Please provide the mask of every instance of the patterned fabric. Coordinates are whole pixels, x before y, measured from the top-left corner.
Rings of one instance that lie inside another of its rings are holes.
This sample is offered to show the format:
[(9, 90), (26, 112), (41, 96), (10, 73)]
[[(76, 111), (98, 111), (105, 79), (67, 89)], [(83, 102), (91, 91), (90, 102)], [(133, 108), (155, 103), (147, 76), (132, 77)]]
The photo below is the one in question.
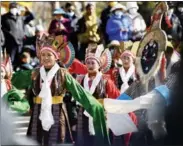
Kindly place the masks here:
[[(120, 91), (121, 88), (121, 84), (122, 86), (123, 82), (120, 75), (119, 70), (119, 68), (115, 73), (114, 75), (115, 79), (115, 84)], [(130, 86), (134, 81), (134, 76), (131, 76), (128, 81), (128, 85)]]
[[(28, 130), (28, 135), (35, 139), (41, 144), (51, 145), (52, 144), (63, 143), (67, 141), (68, 139), (71, 143), (72, 139), (72, 135), (68, 136), (70, 133), (70, 126), (66, 109), (65, 109), (63, 104), (56, 104), (52, 105), (52, 112), (54, 119), (54, 124), (48, 132), (43, 130), (42, 127), (41, 122), (39, 119), (40, 112), (41, 106), (40, 104), (34, 104), (32, 111), (31, 119)], [(63, 94), (64, 94), (65, 90), (64, 91), (64, 86), (63, 84), (65, 79), (62, 71), (60, 70), (58, 70), (52, 81), (51, 86), (52, 96), (59, 96)], [(39, 95), (40, 89), (40, 74), (39, 69), (36, 69), (33, 73), (33, 79), (32, 90), (34, 97), (37, 97)]]

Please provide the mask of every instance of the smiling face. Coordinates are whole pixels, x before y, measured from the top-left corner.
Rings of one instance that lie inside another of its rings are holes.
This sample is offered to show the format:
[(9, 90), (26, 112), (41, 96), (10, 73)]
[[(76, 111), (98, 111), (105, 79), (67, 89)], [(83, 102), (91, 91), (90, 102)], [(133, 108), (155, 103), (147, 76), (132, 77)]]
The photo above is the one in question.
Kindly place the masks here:
[(91, 58), (90, 58), (85, 61), (87, 62), (85, 62), (87, 67), (88, 73), (94, 73), (98, 72), (100, 68), (99, 64), (95, 59)]
[(53, 67), (56, 61), (57, 60), (55, 56), (51, 51), (47, 50), (43, 50), (41, 53), (41, 64), (47, 69), (49, 69)]
[(129, 56), (126, 55), (122, 56), (121, 60), (122, 58), (123, 67), (128, 69), (129, 68), (130, 68), (131, 63), (132, 65), (132, 58)]

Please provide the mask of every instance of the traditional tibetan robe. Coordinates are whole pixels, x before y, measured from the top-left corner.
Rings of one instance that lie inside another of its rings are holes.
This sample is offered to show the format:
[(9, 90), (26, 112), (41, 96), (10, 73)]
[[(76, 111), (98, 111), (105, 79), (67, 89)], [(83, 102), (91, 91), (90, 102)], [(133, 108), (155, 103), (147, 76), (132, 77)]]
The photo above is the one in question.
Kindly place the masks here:
[[(78, 120), (77, 127), (78, 128), (77, 130), (78, 134), (77, 139), (78, 137), (77, 144), (78, 146), (82, 146), (89, 145), (93, 146), (95, 145), (91, 142), (95, 140), (96, 133), (94, 130), (94, 133), (91, 132), (89, 127), (90, 127), (89, 119), (84, 113), (85, 109), (81, 106), (79, 106)], [(108, 76), (104, 75), (103, 74), (100, 80), (96, 86), (96, 87), (92, 95), (103, 105), (103, 99), (106, 98), (112, 98), (114, 99), (120, 95), (120, 93), (118, 89), (116, 87), (112, 81), (113, 80), (110, 80)], [(84, 87), (86, 86), (84, 84), (85, 80), (85, 76), (87, 76), (81, 75), (77, 77), (78, 82)], [(95, 81), (93, 80), (89, 80), (88, 83), (89, 88), (92, 88), (92, 83)]]
[[(68, 119), (67, 112), (65, 108), (65, 104), (63, 102), (63, 97), (65, 93), (65, 89), (66, 90), (70, 91), (76, 101), (78, 101), (93, 118), (94, 120), (94, 127), (97, 139), (98, 145), (102, 145), (100, 146), (106, 145), (104, 146), (109, 145), (107, 129), (106, 127), (104, 111), (101, 105), (96, 101), (94, 97), (83, 89), (72, 77), (66, 70), (61, 68), (56, 73), (51, 82), (50, 89), (51, 87), (52, 99), (52, 113), (54, 121), (54, 123), (48, 131), (43, 130), (43, 128), (40, 120), (39, 117), (41, 111), (41, 107), (42, 99), (38, 96), (40, 92), (41, 88), (42, 81), (40, 77), (40, 69), (36, 69), (33, 73), (32, 76), (33, 82), (31, 87), (32, 91), (33, 98), (30, 97), (30, 101), (32, 101), (32, 113), (30, 122), (27, 134), (38, 141), (40, 143), (44, 145), (49, 145), (63, 143), (67, 142), (69, 140), (73, 141), (72, 140), (72, 135), (71, 135), (70, 131), (70, 127)], [(69, 138), (66, 137), (67, 133), (69, 133), (70, 134)]]

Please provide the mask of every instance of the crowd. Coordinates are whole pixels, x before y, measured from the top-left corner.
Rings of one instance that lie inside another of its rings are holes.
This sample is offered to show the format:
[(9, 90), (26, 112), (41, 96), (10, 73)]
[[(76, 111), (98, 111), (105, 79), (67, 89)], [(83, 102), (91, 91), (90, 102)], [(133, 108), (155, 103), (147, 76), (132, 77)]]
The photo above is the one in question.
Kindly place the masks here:
[[(55, 9), (52, 14), (53, 18), (46, 30), (41, 24), (35, 25), (34, 23), (35, 15), (27, 7), (23, 8), (13, 1), (9, 6), (9, 12), (1, 16), (2, 20), (1, 25), (1, 98), (6, 99), (12, 109), (16, 110), (22, 113), (29, 113), (31, 116), (29, 127), (27, 132), (27, 136), (33, 139), (41, 145), (52, 145), (62, 143), (71, 143), (77, 146), (132, 146), (163, 145), (167, 132), (166, 127), (165, 112), (171, 101), (169, 97), (177, 82), (177, 77), (179, 74), (181, 59), (180, 55), (183, 36), (183, 2), (172, 3), (169, 1), (168, 5), (164, 2), (157, 3), (156, 7), (153, 12), (150, 19), (150, 26), (139, 12), (139, 7), (136, 2), (126, 2), (126, 6), (118, 2), (106, 2), (107, 6), (101, 13), (100, 18), (96, 15), (96, 6), (91, 3), (87, 4), (83, 13), (82, 17), (78, 17), (75, 12), (75, 7), (71, 2), (60, 8)], [(20, 98), (21, 94), (18, 89), (25, 90), (25, 98)], [(114, 124), (117, 117), (121, 123)], [(122, 123), (127, 125), (123, 127)]]

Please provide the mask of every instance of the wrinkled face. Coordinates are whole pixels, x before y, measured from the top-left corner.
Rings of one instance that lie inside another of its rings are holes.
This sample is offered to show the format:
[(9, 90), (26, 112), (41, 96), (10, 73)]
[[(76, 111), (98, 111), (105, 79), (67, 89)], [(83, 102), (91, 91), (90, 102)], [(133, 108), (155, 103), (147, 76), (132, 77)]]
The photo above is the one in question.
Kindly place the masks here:
[(123, 67), (125, 68), (129, 68), (132, 62), (132, 58), (128, 56), (126, 56), (126, 55), (121, 58), (122, 59)]
[(43, 50), (41, 53), (41, 64), (47, 69), (49, 69), (53, 67), (56, 61), (56, 57), (55, 56), (51, 51), (47, 50)]
[(87, 67), (88, 71), (88, 73), (94, 73), (99, 71), (100, 67), (98, 63), (95, 59), (90, 58), (88, 59), (87, 59), (85, 63)]
[(1, 68), (1, 80), (5, 78), (6, 72), (4, 68), (2, 66)]

